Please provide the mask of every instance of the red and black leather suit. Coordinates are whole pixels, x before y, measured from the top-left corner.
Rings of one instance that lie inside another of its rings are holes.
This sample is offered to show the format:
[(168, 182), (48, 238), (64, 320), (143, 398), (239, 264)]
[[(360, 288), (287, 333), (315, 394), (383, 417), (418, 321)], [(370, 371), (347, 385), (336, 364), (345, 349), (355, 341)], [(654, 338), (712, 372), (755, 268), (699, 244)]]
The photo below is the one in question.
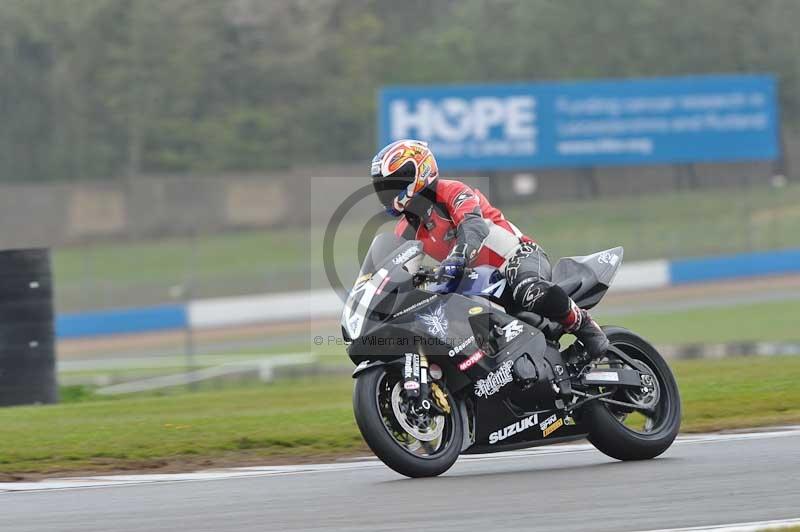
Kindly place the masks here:
[(465, 257), (469, 266), (487, 265), (497, 268), (505, 275), (511, 288), (515, 311), (531, 311), (569, 326), (573, 323), (571, 301), (563, 290), (551, 282), (551, 265), (547, 256), (534, 240), (524, 234), (512, 223), (477, 189), (473, 189), (460, 181), (437, 179), (409, 203), (396, 226), (395, 233), (403, 238), (420, 240), (427, 254), (439, 261), (444, 261), (454, 250)]

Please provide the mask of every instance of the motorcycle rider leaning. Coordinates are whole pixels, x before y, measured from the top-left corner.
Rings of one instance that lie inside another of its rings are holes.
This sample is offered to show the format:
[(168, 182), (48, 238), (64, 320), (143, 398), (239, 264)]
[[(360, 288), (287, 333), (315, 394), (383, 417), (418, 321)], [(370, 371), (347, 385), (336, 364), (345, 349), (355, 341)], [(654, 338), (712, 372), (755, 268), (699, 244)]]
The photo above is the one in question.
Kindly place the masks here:
[(566, 332), (574, 334), (584, 345), (589, 356), (595, 358), (605, 352), (609, 345), (608, 339), (586, 310), (580, 309), (559, 286), (551, 283), (552, 271), (548, 257), (538, 244), (522, 233), (496, 208), (492, 206), (481, 192), (459, 181), (438, 179), (438, 168), (433, 154), (425, 142), (417, 140), (398, 140), (384, 147), (372, 160), (371, 173), (376, 194), (389, 214), (400, 218), (394, 232), (403, 238), (421, 240), (425, 253), (440, 261), (438, 273), (441, 278), (461, 279), (466, 266), (488, 265), (498, 268), (505, 276), (511, 288), (515, 312), (524, 311), (534, 312), (562, 325)]

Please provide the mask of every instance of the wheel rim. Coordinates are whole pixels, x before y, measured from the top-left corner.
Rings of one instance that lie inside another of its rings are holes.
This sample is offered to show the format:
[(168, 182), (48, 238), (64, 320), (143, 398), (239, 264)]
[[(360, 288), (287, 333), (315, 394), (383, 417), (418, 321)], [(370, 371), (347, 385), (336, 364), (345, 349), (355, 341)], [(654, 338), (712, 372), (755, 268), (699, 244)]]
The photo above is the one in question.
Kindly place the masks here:
[(634, 404), (639, 408), (631, 408), (600, 401), (620, 424), (630, 431), (643, 436), (656, 435), (669, 425), (672, 399), (669, 394), (664, 375), (649, 360), (646, 354), (638, 347), (625, 342), (613, 342), (613, 347), (623, 352), (637, 363), (634, 367), (617, 358), (604, 357), (595, 366), (601, 366), (605, 363), (608, 367), (634, 369), (652, 375), (655, 379), (638, 389), (608, 387), (599, 389), (603, 392), (613, 392), (611, 399)]
[(431, 459), (440, 456), (450, 447), (453, 434), (453, 415), (432, 415), (417, 407), (406, 399), (402, 384), (402, 380), (399, 375), (384, 372), (378, 383), (376, 390), (376, 403), (385, 429), (394, 442), (406, 452), (420, 458)]

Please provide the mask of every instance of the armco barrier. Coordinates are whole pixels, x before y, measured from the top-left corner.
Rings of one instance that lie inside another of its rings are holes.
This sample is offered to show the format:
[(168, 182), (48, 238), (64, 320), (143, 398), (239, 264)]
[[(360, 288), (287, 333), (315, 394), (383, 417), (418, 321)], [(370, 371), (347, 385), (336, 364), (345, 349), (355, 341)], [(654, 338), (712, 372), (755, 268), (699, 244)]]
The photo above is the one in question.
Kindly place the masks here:
[[(192, 301), (186, 305), (171, 305), (147, 308), (137, 308), (90, 312), (59, 316), (56, 322), (58, 339), (70, 339), (118, 334), (133, 334), (187, 328), (203, 329), (260, 323), (283, 322), (335, 318), (341, 311), (342, 302), (331, 289), (290, 293), (257, 295)], [(658, 288), (673, 285), (747, 277), (800, 273), (800, 249), (783, 250), (701, 258), (680, 259), (673, 261), (659, 260), (628, 263), (623, 265), (614, 283), (614, 292)]]

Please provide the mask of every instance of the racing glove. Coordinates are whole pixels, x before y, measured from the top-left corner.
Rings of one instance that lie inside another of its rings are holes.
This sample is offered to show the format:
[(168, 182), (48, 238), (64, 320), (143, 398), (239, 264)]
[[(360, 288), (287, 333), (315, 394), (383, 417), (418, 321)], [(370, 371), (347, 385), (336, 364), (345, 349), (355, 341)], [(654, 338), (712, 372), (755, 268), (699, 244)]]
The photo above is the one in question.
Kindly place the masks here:
[(456, 245), (447, 257), (443, 260), (438, 269), (436, 275), (438, 281), (460, 280), (464, 273), (467, 261), (465, 255), (466, 245)]

